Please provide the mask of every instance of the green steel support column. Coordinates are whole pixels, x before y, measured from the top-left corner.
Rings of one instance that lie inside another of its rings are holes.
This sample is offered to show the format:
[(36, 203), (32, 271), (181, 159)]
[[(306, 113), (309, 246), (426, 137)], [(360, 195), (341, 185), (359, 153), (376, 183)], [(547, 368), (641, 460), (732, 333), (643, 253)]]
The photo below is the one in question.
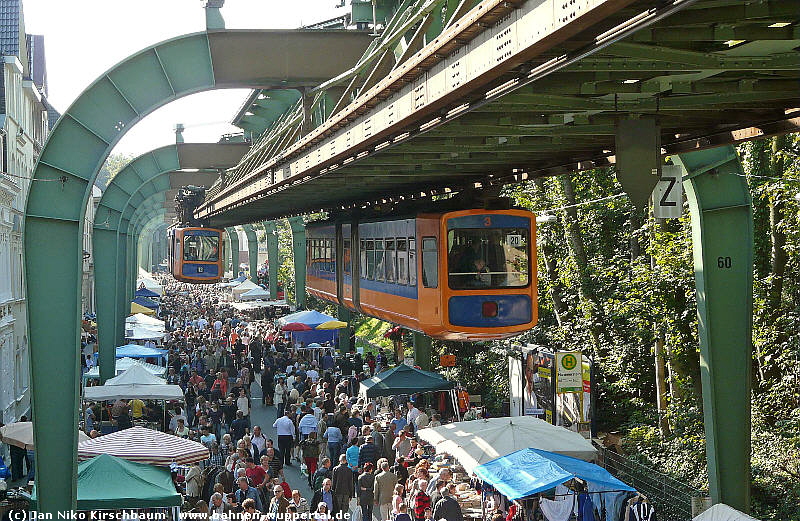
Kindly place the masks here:
[[(116, 230), (95, 228), (93, 234), (93, 249), (95, 253), (94, 261), (95, 293), (95, 301), (98, 310), (113, 310), (117, 304), (116, 293), (116, 254), (117, 234)], [(115, 376), (115, 357), (117, 318), (116, 314), (112, 312), (99, 312), (97, 316), (98, 344), (100, 377), (102, 383)], [(98, 258), (98, 253), (102, 254), (102, 258)]]
[[(126, 271), (129, 254), (129, 234), (120, 232), (117, 237), (118, 251), (113, 263), (115, 274), (115, 280), (113, 286), (114, 292), (111, 297), (114, 301), (114, 305), (108, 308), (110, 314), (112, 314), (114, 323), (113, 332), (113, 342), (107, 348), (110, 355), (115, 357), (115, 347), (124, 344), (124, 323), (120, 323), (120, 317), (125, 315), (130, 310), (130, 306), (127, 302), (126, 285), (128, 280)], [(102, 314), (98, 311), (98, 317)]]
[(415, 364), (419, 366), (423, 370), (429, 371), (432, 370), (432, 339), (422, 333), (414, 332), (413, 335), (414, 359)]
[(224, 246), (224, 261), (225, 263), (223, 267), (223, 275), (227, 272), (228, 266), (231, 265), (231, 259), (232, 259), (230, 238), (228, 233), (223, 234)]
[(750, 195), (742, 167), (734, 147), (726, 146), (684, 154), (674, 160), (683, 165), (687, 173), (684, 184), (691, 213), (700, 349), (700, 358), (710, 493), (714, 503), (722, 502), (747, 513), (750, 505), (750, 414), (753, 295), (753, 219)]
[(301, 308), (305, 307), (306, 299), (306, 237), (304, 220), (302, 216), (296, 216), (288, 219), (292, 232), (292, 239), (295, 274), (295, 301), (297, 306)]
[(239, 266), (240, 262), (239, 255), (239, 245), (238, 234), (235, 227), (228, 227), (226, 230), (229, 238), (232, 270), (232, 277), (236, 279), (239, 275)]
[(350, 322), (352, 319), (352, 312), (344, 306), (338, 305), (337, 308), (337, 318), (341, 321), (348, 323), (348, 327), (344, 328), (338, 330), (339, 348), (340, 353), (348, 353), (355, 347), (351, 345), (350, 338)]
[(275, 301), (278, 297), (278, 271), (280, 264), (277, 231), (277, 227), (275, 222), (263, 222), (262, 225), (265, 231), (266, 235), (268, 262), (269, 284), (270, 298)]
[(247, 239), (248, 243), (249, 267), (251, 280), (257, 281), (258, 261), (258, 242), (255, 230), (251, 224), (248, 224), (243, 226)]

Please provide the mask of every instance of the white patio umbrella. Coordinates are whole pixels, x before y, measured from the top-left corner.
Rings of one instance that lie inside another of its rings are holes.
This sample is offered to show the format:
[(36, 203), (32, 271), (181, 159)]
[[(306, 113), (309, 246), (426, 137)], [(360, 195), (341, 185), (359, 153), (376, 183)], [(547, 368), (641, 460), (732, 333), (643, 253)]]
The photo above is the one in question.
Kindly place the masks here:
[(457, 459), (469, 475), (479, 465), (524, 448), (533, 448), (548, 451), (589, 461), (596, 458), (597, 452), (590, 442), (577, 433), (562, 427), (550, 424), (543, 420), (530, 416), (502, 417), (452, 423), (438, 427), (419, 429), (418, 436), (435, 447), (437, 453), (448, 453)]
[[(35, 450), (33, 431), (33, 426), (32, 422), (16, 422), (3, 426), (0, 430), (0, 442), (19, 447), (28, 450)], [(84, 432), (79, 430), (78, 433), (78, 443), (91, 439)]]

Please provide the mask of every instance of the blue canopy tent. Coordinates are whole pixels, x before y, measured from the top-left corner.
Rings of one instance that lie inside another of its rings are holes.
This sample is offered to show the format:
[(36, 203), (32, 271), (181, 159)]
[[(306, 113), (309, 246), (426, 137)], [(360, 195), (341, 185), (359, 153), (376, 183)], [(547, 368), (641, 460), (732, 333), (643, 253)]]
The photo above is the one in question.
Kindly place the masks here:
[(537, 493), (553, 489), (557, 486), (575, 478), (588, 482), (590, 492), (618, 492), (625, 491), (636, 492), (636, 490), (615, 477), (600, 466), (578, 459), (537, 449), (528, 448), (519, 450), (476, 467), (473, 472), (480, 479), (490, 484), (502, 494), (512, 500), (524, 498)]
[(132, 302), (144, 307), (155, 310), (158, 309), (159, 305), (158, 303), (148, 298), (140, 296), (137, 296)]
[(326, 322), (336, 320), (336, 318), (314, 310), (301, 311), (285, 316), (280, 319), (280, 324), (297, 323), (301, 323), (309, 326), (313, 330), (307, 331), (297, 331), (291, 333), (294, 339), (302, 342), (306, 345), (316, 342), (320, 343), (325, 342), (330, 342), (335, 343), (338, 338), (338, 334), (337, 330), (319, 330), (313, 329), (318, 326)]
[(145, 359), (150, 358), (154, 358), (158, 360), (158, 365), (162, 365), (162, 361), (166, 360), (167, 351), (165, 350), (148, 347), (136, 344), (127, 344), (127, 345), (116, 347), (116, 358), (121, 358), (125, 357)]
[(139, 288), (135, 293), (135, 297), (142, 297), (150, 299), (151, 298), (160, 298), (159, 294), (146, 288)]

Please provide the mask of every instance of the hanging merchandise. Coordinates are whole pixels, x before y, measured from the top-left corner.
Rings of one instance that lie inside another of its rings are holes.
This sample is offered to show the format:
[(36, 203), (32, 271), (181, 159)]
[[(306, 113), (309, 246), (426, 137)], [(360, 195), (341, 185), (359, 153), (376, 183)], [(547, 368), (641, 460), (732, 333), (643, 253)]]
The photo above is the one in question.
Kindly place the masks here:
[(578, 495), (578, 514), (577, 521), (596, 521), (593, 502), (590, 494), (583, 492)]
[(574, 495), (571, 495), (564, 499), (554, 501), (546, 498), (541, 498), (539, 501), (539, 505), (547, 521), (567, 521), (573, 513), (573, 509)]
[(656, 521), (655, 511), (652, 505), (648, 502), (647, 498), (641, 495), (639, 495), (628, 501), (628, 507), (625, 518), (628, 521)]

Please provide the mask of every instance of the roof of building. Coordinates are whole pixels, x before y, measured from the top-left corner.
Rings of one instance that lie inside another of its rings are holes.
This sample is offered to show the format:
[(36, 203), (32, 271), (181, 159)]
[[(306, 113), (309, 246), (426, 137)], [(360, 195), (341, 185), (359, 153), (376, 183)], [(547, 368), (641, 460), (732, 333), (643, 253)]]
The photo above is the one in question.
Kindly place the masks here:
[(0, 53), (4, 56), (16, 56), (23, 65), (23, 73), (25, 77), (29, 77), (27, 40), (25, 36), (22, 0), (0, 0)]

